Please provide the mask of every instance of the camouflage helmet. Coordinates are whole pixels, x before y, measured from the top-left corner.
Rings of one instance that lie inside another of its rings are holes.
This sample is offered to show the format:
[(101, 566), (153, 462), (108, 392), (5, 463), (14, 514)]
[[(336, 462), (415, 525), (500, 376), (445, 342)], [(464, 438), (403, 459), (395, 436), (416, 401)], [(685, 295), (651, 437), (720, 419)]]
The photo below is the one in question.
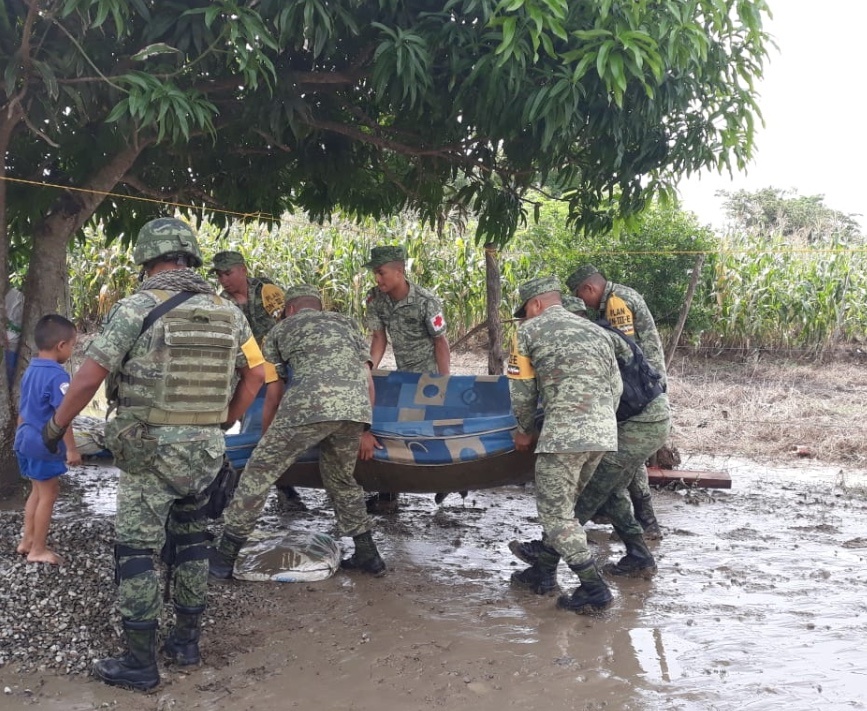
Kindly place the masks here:
[(140, 230), (133, 254), (134, 264), (141, 265), (163, 255), (178, 253), (186, 254), (192, 257), (191, 266), (200, 267), (203, 262), (195, 233), (188, 224), (180, 220), (172, 218), (159, 218), (147, 222)]

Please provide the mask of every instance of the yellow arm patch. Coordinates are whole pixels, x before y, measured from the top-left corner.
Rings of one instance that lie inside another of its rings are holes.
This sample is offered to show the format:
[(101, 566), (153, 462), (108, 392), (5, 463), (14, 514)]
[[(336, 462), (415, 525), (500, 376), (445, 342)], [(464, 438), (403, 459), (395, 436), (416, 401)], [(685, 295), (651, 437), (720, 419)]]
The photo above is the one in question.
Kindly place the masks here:
[(517, 334), (513, 334), (510, 353), (507, 366), (507, 377), (511, 379), (522, 380), (527, 380), (535, 378), (535, 371), (530, 358), (519, 353), (517, 338)]
[(632, 312), (628, 305), (624, 300), (612, 293), (609, 298), (606, 304), (605, 317), (612, 326), (631, 338), (635, 337), (634, 317)]
[(277, 286), (273, 284), (264, 284), (261, 293), (263, 305), (267, 313), (273, 316), (277, 312), (283, 311), (284, 305), (284, 292)]
[(271, 363), (267, 361), (264, 361), (265, 381), (266, 384), (272, 383), (279, 379), (275, 366)]
[(248, 367), (253, 368), (266, 362), (263, 356), (260, 348), (254, 337), (250, 337), (242, 346), (241, 349), (247, 361)]

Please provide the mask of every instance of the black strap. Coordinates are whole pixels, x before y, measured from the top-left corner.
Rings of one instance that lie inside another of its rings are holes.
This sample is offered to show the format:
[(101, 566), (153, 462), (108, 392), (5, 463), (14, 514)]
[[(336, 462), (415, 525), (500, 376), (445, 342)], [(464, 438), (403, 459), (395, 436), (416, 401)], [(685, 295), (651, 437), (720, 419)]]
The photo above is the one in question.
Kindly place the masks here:
[(177, 306), (196, 295), (198, 292), (183, 291), (175, 294), (171, 297), (162, 302), (152, 309), (144, 318), (139, 335), (140, 338), (154, 323), (158, 319), (163, 315)]

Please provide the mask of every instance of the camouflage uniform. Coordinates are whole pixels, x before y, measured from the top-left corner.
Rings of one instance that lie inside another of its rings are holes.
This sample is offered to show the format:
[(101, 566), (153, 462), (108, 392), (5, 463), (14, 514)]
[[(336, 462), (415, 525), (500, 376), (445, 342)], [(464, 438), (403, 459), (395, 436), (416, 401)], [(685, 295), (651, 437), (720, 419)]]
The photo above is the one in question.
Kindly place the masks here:
[(227, 534), (234, 540), (244, 540), (252, 531), (264, 505), (269, 487), (306, 449), (318, 444), (320, 448), (320, 472), (324, 486), (333, 504), (341, 535), (356, 536), (370, 530), (371, 523), (365, 509), (363, 490), (353, 477), (363, 425), (373, 421), (368, 388), (368, 346), (355, 324), (340, 314), (304, 308), (278, 324), (267, 336), (264, 347), (265, 359), (275, 363), (281, 377), (286, 378), (287, 367), (292, 369), (292, 377), (273, 422), (256, 447), (246, 467), (234, 497), (224, 514)]
[[(174, 599), (177, 604), (191, 608), (205, 605), (208, 567), (203, 543), (206, 539), (206, 520), (192, 516), (203, 504), (203, 492), (214, 479), (221, 466), (225, 445), (218, 418), (208, 425), (180, 424), (153, 425), (143, 420), (140, 408), (130, 404), (134, 399), (125, 395), (119, 402), (116, 417), (106, 426), (106, 441), (121, 472), (117, 491), (116, 546), (120, 613), (126, 621), (158, 620), (161, 607), (160, 584), (151, 559), (165, 544), (167, 524), (176, 540), (178, 559), (174, 576)], [(99, 335), (89, 345), (84, 355), (111, 372), (120, 372), (125, 392), (146, 401), (156, 398), (147, 376), (167, 350), (161, 325), (175, 310), (164, 316), (140, 336), (143, 319), (159, 302), (152, 289), (199, 292), (175, 309), (223, 318), (233, 345), (228, 355), (230, 369), (261, 365), (262, 357), (246, 321), (238, 310), (213, 293), (213, 288), (190, 270), (163, 272), (146, 281), (138, 292), (115, 305)], [(201, 410), (224, 409), (232, 393), (225, 387), (221, 403), (211, 402)]]
[(540, 521), (549, 543), (571, 566), (579, 567), (591, 560), (583, 527), (574, 517), (575, 502), (582, 488), (587, 484), (604, 452), (617, 450), (617, 426), (614, 412), (621, 393), (622, 385), (611, 339), (597, 326), (568, 312), (561, 305), (554, 305), (519, 326), (508, 370), (512, 406), (520, 432), (531, 433), (535, 430), (535, 415), (541, 397), (545, 418), (536, 448), (536, 498)]
[(410, 293), (398, 303), (375, 287), (369, 290), (366, 303), (365, 327), (370, 331), (387, 330), (398, 370), (421, 373), (438, 373), (438, 367), (436, 362), (433, 339), (446, 335), (446, 324), (442, 304), (433, 293), (408, 281)]
[[(236, 305), (243, 313), (247, 320), (258, 343), (262, 346), (266, 335), (278, 321), (274, 316), (274, 311), (281, 310), (283, 305), (284, 295), (282, 290), (270, 280), (264, 277), (255, 278), (247, 276), (248, 294), (248, 301), (240, 305), (230, 293), (221, 294), (227, 299)], [(269, 310), (265, 298), (271, 306), (276, 304), (276, 308)]]
[[(598, 310), (611, 324), (636, 341), (650, 363), (661, 375), (660, 383), (665, 387), (667, 380), (664, 349), (653, 318), (643, 297), (632, 288), (619, 284), (607, 282)], [(652, 495), (645, 463), (646, 458), (634, 467), (633, 476), (628, 486), (630, 497), (634, 500), (648, 499)], [(626, 323), (618, 323), (619, 314), (613, 313), (612, 302), (618, 299), (623, 300), (631, 314)], [(636, 421), (660, 421), (659, 412), (655, 414), (646, 411), (639, 418), (648, 417), (656, 419), (645, 420), (641, 419)], [(649, 453), (648, 457), (665, 444), (664, 439), (656, 449)]]

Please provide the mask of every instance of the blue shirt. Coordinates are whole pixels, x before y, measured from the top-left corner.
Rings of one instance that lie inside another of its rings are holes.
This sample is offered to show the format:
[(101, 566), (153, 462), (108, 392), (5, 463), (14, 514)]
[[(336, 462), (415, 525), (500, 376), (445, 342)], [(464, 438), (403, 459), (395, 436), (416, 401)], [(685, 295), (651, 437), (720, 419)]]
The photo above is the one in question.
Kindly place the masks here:
[(44, 426), (53, 415), (60, 404), (69, 386), (70, 377), (60, 364), (50, 359), (34, 358), (30, 362), (22, 378), (19, 405), (19, 414), (23, 422), (17, 429), (14, 444), (14, 451), (22, 456), (40, 460), (58, 460), (66, 462), (66, 445), (61, 441), (57, 454), (49, 453), (42, 440), (41, 433)]

